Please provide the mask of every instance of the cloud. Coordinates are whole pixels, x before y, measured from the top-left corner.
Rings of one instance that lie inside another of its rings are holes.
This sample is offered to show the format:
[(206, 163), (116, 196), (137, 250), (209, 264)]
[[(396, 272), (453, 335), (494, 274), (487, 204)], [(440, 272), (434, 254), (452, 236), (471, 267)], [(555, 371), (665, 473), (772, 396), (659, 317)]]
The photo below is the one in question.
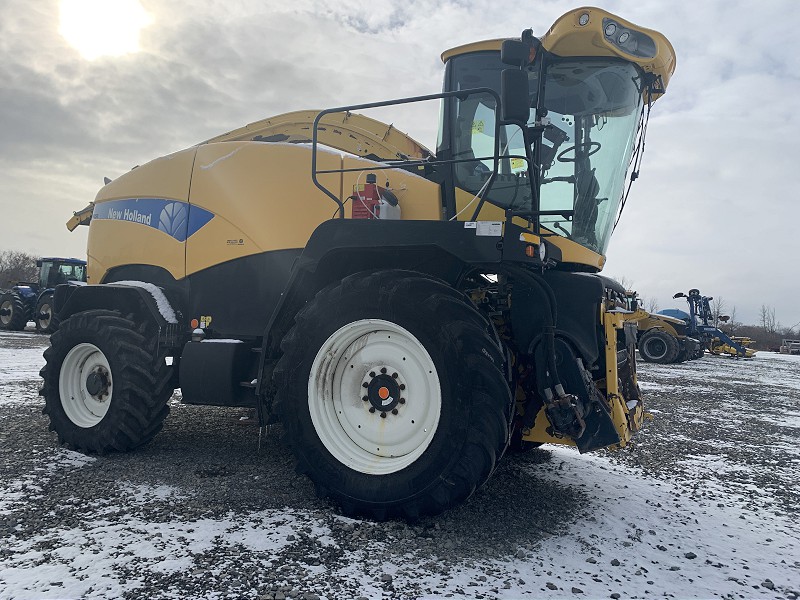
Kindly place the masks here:
[[(306, 0), (289, 3), (262, 0), (142, 1), (151, 23), (140, 32), (140, 53), (87, 61), (58, 34), (58, 2), (38, 3), (7, 0), (0, 5), (0, 153), (0, 214), (14, 217), (0, 219), (0, 247), (54, 254), (81, 254), (85, 233), (67, 234), (63, 221), (93, 198), (104, 176), (115, 177), (134, 166), (269, 115), (431, 93), (441, 89), (441, 51), (470, 41), (515, 35), (528, 26), (540, 35), (574, 3), (558, 0), (512, 5), (479, 0), (410, 0), (402, 4), (386, 0), (356, 0), (343, 4)], [(787, 258), (795, 255), (800, 209), (793, 183), (800, 123), (793, 104), (800, 91), (797, 68), (800, 44), (793, 27), (800, 16), (800, 4), (787, 0), (759, 4), (725, 1), (663, 3), (659, 0), (630, 3), (614, 0), (604, 6), (629, 20), (665, 32), (677, 50), (677, 70), (667, 95), (654, 106), (643, 168), (608, 253), (608, 271), (634, 279), (644, 296), (657, 296), (666, 307), (674, 291), (695, 286), (737, 305), (738, 318), (755, 322), (761, 303), (775, 305), (777, 318), (789, 324), (799, 321), (797, 270)], [(368, 115), (394, 124), (432, 149), (437, 133), (438, 104), (434, 102), (419, 106), (392, 107)]]

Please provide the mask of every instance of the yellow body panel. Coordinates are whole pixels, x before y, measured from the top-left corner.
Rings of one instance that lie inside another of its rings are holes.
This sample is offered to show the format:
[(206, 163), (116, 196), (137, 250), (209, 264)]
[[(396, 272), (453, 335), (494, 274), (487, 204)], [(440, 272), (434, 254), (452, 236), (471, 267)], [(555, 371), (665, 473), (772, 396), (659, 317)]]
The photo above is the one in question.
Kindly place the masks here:
[[(185, 255), (184, 244), (162, 232), (137, 223), (94, 219), (89, 230), (87, 245), (87, 282), (92, 283), (101, 283), (108, 271), (116, 266), (132, 264), (149, 264), (161, 266), (177, 279), (185, 276)], [(151, 161), (124, 174), (101, 188), (96, 197), (94, 207), (108, 201), (129, 198), (147, 198), (154, 197), (187, 202), (188, 198), (196, 147), (192, 147)]]
[(444, 64), (451, 58), (459, 55), (485, 51), (498, 51), (501, 49), (503, 41), (509, 38), (497, 38), (495, 39), (487, 40), (469, 43), (447, 50), (441, 54), (441, 59)]
[(681, 338), (686, 336), (679, 335), (673, 325), (680, 325), (685, 326), (685, 321), (664, 315), (655, 315), (641, 309), (632, 314), (631, 320), (636, 320), (639, 331), (643, 332), (655, 328), (663, 329), (672, 336), (677, 338)]
[(87, 282), (92, 284), (101, 283), (110, 269), (118, 266), (135, 264), (156, 265), (165, 269), (176, 279), (181, 279), (186, 275), (185, 266), (185, 244), (158, 230), (144, 225), (122, 221), (94, 219), (89, 230), (87, 249)]
[[(333, 216), (337, 205), (313, 184), (311, 177), (311, 148), (302, 145), (249, 142), (220, 142), (198, 146), (190, 199), (191, 203), (215, 214), (215, 218), (187, 241), (187, 275), (231, 259), (266, 251), (304, 247), (312, 232), (319, 224)], [(341, 169), (340, 153), (318, 152), (318, 169)], [(333, 192), (341, 196), (341, 174), (319, 175), (320, 181)]]
[(123, 198), (133, 198), (156, 197), (187, 201), (188, 197), (193, 164), (197, 147), (191, 147), (160, 158), (155, 159), (124, 174), (106, 185), (98, 192), (95, 202)]
[[(374, 155), (384, 159), (398, 159), (406, 157), (423, 159), (433, 154), (429, 150), (401, 131), (388, 124), (354, 113), (334, 113), (324, 116), (318, 128), (318, 143), (345, 151), (358, 156)], [(320, 111), (308, 110), (282, 114), (255, 122), (211, 139), (203, 143), (213, 143), (225, 141), (248, 141), (258, 138), (262, 141), (283, 141), (291, 143), (312, 142), (312, 124)]]

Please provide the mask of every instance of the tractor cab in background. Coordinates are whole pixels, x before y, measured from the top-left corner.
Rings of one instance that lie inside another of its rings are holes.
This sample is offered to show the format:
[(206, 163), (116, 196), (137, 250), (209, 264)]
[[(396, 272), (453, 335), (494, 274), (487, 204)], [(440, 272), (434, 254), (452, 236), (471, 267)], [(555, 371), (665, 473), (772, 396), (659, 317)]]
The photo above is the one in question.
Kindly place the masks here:
[(43, 333), (52, 333), (57, 327), (53, 312), (53, 299), (55, 287), (62, 284), (81, 285), (86, 282), (86, 261), (80, 259), (70, 258), (47, 257), (38, 259), (36, 264), (39, 269), (38, 282), (20, 282), (0, 296), (0, 330), (22, 331), (30, 320), (34, 321), (37, 331)]

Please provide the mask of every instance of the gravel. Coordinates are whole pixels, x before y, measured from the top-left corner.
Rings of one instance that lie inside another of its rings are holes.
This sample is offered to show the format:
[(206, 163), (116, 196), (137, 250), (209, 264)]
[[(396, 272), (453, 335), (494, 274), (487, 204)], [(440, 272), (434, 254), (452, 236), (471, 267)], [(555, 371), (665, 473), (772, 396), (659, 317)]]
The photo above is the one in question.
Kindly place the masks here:
[[(0, 566), (20, 561), (20, 548), (29, 547), (41, 554), (41, 565), (66, 564), (72, 577), (84, 577), (62, 539), (75, 539), (75, 552), (111, 561), (111, 571), (84, 589), (83, 596), (130, 598), (202, 597), (318, 600), (322, 598), (413, 598), (438, 596), (437, 585), (454, 597), (497, 598), (526, 584), (515, 563), (535, 563), (543, 543), (566, 534), (581, 519), (593, 519), (595, 497), (590, 490), (553, 476), (563, 467), (546, 448), (504, 460), (488, 484), (462, 505), (439, 517), (415, 522), (377, 523), (340, 517), (328, 502), (318, 499), (308, 478), (294, 474), (294, 461), (280, 441), (280, 425), (272, 425), (260, 435), (257, 427), (241, 424), (242, 410), (181, 405), (176, 393), (164, 429), (149, 445), (133, 453), (89, 457), (61, 448), (47, 426), (36, 378), (17, 377), (5, 370), (0, 398), (0, 482), (7, 494), (0, 497)], [(786, 413), (797, 415), (800, 384), (799, 363), (764, 364), (707, 357), (684, 366), (640, 365), (640, 376), (653, 416), (631, 450), (604, 453), (612, 463), (642, 472), (655, 481), (681, 481), (680, 492), (700, 506), (728, 505), (728, 493), (742, 494), (755, 510), (765, 507), (796, 519), (798, 515), (797, 454), (798, 425), (781, 422)], [(652, 584), (643, 565), (592, 551), (589, 539), (584, 556), (577, 559), (597, 579), (603, 572), (618, 582), (621, 573)], [(537, 571), (543, 578), (532, 596), (563, 597), (588, 594), (586, 574), (559, 575), (543, 562)], [(787, 580), (759, 578), (755, 585), (730, 582), (731, 590), (791, 599), (798, 583), (796, 558), (786, 557), (787, 567), (795, 569)], [(46, 346), (46, 338), (30, 334), (0, 334), (0, 348), (22, 352)], [(706, 560), (698, 548), (681, 550), (673, 570), (690, 569)], [(698, 456), (719, 466), (713, 474), (697, 476)], [(60, 581), (50, 578), (50, 591), (27, 596), (58, 595)], [(461, 583), (458, 569), (472, 569), (474, 580)], [(158, 561), (175, 559), (181, 568), (156, 568)], [(670, 540), (661, 538), (656, 554), (672, 551)], [(629, 597), (621, 583), (609, 597)], [(96, 540), (113, 533), (114, 544), (103, 546)], [(640, 544), (642, 540), (619, 538), (619, 545)], [(681, 374), (693, 373), (690, 387)], [(236, 524), (219, 531), (220, 521)], [(59, 538), (42, 534), (59, 530)]]

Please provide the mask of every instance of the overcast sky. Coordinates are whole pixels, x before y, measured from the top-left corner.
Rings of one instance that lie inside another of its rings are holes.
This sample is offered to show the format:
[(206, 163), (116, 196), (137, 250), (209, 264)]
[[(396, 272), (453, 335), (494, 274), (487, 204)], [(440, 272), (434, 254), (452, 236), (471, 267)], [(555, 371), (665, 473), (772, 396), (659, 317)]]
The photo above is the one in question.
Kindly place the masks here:
[[(1, 0), (0, 11), (0, 249), (85, 257), (86, 227), (69, 234), (63, 223), (95, 197), (105, 175), (113, 179), (134, 166), (261, 118), (294, 110), (320, 108), (439, 92), (443, 70), (439, 56), (444, 49), (479, 39), (516, 36), (528, 26), (541, 36), (558, 16), (580, 4), (559, 0), (514, 3), (483, 0), (355, 0), (340, 2), (309, 0)], [(800, 3), (795, 0), (639, 0), (635, 3), (612, 0), (599, 5), (635, 23), (662, 31), (676, 48), (677, 68), (667, 94), (653, 107), (642, 171), (609, 249), (606, 273), (630, 281), (643, 296), (657, 298), (661, 308), (682, 307), (671, 295), (695, 287), (736, 307), (736, 320), (756, 324), (762, 303), (772, 306), (784, 327), (800, 323), (800, 204), (795, 185), (800, 167), (800, 35)], [(369, 115), (390, 122), (434, 150), (439, 107), (432, 103)], [(101, 57), (102, 50), (126, 43), (139, 51)], [(113, 5), (127, 26), (114, 29)], [(81, 16), (80, 5), (96, 5), (94, 12)]]

